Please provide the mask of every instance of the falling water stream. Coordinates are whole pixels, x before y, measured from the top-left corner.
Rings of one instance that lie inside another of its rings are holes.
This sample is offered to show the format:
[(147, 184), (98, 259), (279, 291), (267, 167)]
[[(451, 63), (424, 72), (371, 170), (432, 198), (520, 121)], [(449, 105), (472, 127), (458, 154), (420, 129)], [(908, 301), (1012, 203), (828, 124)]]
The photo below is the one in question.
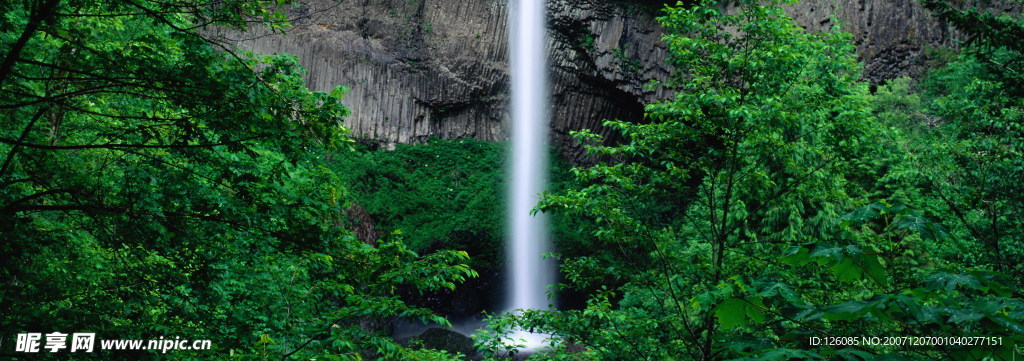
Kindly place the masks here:
[[(545, 48), (546, 42), (545, 0), (510, 0), (510, 41), (512, 138), (510, 204), (509, 214), (508, 265), (511, 279), (506, 309), (548, 309), (550, 303), (546, 293), (547, 286), (553, 283), (555, 272), (554, 261), (542, 259), (542, 254), (552, 251), (545, 217), (541, 214), (531, 215), (530, 211), (537, 203), (545, 187), (547, 170), (547, 131), (549, 123), (548, 79)], [(526, 339), (528, 348), (538, 348), (544, 336), (525, 333), (520, 333), (515, 336)]]

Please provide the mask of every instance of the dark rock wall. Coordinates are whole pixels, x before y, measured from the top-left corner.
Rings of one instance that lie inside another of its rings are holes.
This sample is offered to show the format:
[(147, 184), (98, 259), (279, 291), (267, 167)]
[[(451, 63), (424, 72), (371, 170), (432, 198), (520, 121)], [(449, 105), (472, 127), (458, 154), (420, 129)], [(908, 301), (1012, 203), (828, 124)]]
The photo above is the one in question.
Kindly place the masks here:
[(668, 53), (660, 41), (660, 29), (654, 17), (656, 13), (641, 6), (615, 4), (604, 1), (570, 0), (553, 0), (548, 2), (550, 38), (549, 44), (552, 90), (552, 143), (564, 146), (563, 150), (576, 160), (584, 154), (568, 133), (573, 130), (589, 128), (606, 135), (610, 132), (600, 124), (607, 119), (642, 120), (644, 104), (666, 97), (667, 93), (644, 86), (654, 79), (666, 79), (672, 70), (665, 62)]
[(924, 58), (927, 48), (944, 47), (956, 47), (958, 34), (949, 26), (937, 20), (915, 0), (807, 0), (789, 7), (788, 12), (801, 26), (813, 31), (826, 31), (835, 26), (854, 35), (854, 41), (865, 67), (864, 77), (876, 84), (888, 79), (904, 75), (916, 75), (924, 65)]
[[(926, 65), (929, 50), (939, 48), (956, 48), (966, 38), (947, 24), (938, 20), (916, 0), (805, 0), (789, 7), (788, 12), (796, 22), (807, 29), (815, 31), (827, 30), (838, 24), (841, 30), (852, 33), (861, 59), (865, 65), (864, 77), (875, 84), (900, 76), (917, 76)], [(1022, 7), (1011, 0), (954, 0), (954, 4), (963, 7), (977, 7), (995, 13), (1019, 14)]]
[(507, 13), (505, 3), (491, 0), (442, 1), (428, 0), (392, 0), (342, 1), (304, 1), (300, 8), (288, 10), (295, 25), (284, 37), (268, 34), (261, 30), (240, 34), (234, 32), (216, 34), (240, 45), (242, 49), (262, 53), (283, 52), (298, 56), (308, 71), (309, 87), (318, 90), (328, 90), (339, 84), (350, 88), (344, 103), (353, 112), (346, 122), (353, 136), (378, 140), (387, 144), (417, 142), (432, 136), (447, 138), (470, 137), (487, 140), (502, 139), (505, 132), (508, 77), (505, 18)]
[[(284, 37), (258, 29), (243, 33), (208, 30), (209, 34), (257, 53), (287, 53), (298, 56), (308, 71), (309, 87), (326, 91), (339, 84), (350, 88), (345, 103), (353, 113), (345, 121), (353, 136), (390, 147), (397, 143), (421, 142), (431, 137), (450, 138), (469, 137), (493, 141), (506, 139), (509, 131), (508, 92), (509, 87), (507, 29), (508, 4), (503, 0), (373, 0), (355, 1), (307, 0), (297, 9), (288, 9), (295, 25)], [(670, 71), (663, 63), (665, 52), (659, 43), (660, 34), (653, 14), (636, 7), (589, 0), (550, 0), (549, 42), (553, 105), (551, 134), (555, 144), (574, 144), (568, 137), (569, 130), (598, 127), (604, 118), (641, 119), (644, 103), (657, 99), (658, 93), (643, 88), (648, 79), (665, 77)], [(580, 154), (578, 148), (570, 147), (569, 152)]]
[[(289, 10), (296, 26), (284, 37), (257, 30), (246, 33), (208, 31), (257, 54), (284, 52), (296, 55), (309, 71), (309, 87), (326, 91), (339, 84), (351, 88), (344, 102), (353, 112), (346, 122), (353, 136), (389, 147), (397, 143), (421, 142), (431, 137), (449, 138), (470, 137), (485, 140), (504, 140), (509, 133), (507, 20), (509, 7), (505, 0), (305, 0), (300, 8)], [(670, 73), (655, 17), (658, 1), (549, 0), (549, 48), (552, 86), (552, 140), (575, 159), (582, 153), (568, 135), (572, 129), (599, 128), (603, 119), (643, 119), (643, 104), (667, 96), (644, 87), (652, 79), (663, 79)], [(865, 77), (876, 83), (901, 75), (914, 74), (923, 64), (921, 60), (929, 47), (954, 46), (959, 35), (930, 16), (915, 0), (806, 0), (787, 9), (799, 24), (812, 31), (827, 30), (838, 23), (843, 30), (853, 33), (866, 68)]]

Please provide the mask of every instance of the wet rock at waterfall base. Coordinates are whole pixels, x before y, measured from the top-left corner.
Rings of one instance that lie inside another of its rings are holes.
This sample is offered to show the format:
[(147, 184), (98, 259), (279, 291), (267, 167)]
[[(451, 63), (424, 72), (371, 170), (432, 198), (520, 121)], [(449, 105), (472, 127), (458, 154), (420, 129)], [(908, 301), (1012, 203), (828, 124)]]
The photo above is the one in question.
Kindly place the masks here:
[(405, 341), (406, 345), (414, 345), (418, 343), (420, 347), (429, 349), (444, 350), (454, 353), (461, 353), (471, 359), (476, 360), (481, 358), (474, 345), (474, 340), (467, 336), (455, 331), (442, 328), (429, 328), (424, 332)]

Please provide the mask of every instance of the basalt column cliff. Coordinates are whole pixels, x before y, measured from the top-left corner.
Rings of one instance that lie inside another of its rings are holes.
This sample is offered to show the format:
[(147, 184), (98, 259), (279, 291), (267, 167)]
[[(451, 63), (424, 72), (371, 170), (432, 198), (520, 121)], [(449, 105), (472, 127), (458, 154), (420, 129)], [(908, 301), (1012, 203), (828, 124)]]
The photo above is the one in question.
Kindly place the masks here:
[[(508, 5), (506, 0), (308, 0), (289, 12), (296, 26), (283, 37), (258, 30), (246, 33), (221, 33), (215, 34), (256, 53), (289, 53), (298, 56), (308, 71), (309, 87), (325, 91), (341, 84), (350, 88), (346, 103), (353, 113), (346, 121), (354, 137), (388, 146), (425, 140), (431, 137), (450, 138), (471, 137), (483, 140), (505, 140), (509, 133), (509, 92), (507, 28)], [(671, 70), (663, 61), (665, 54), (656, 20), (660, 1), (550, 0), (548, 4), (549, 48), (553, 99), (551, 139), (553, 144), (569, 146), (565, 149), (573, 157), (581, 154), (567, 133), (581, 128), (599, 128), (603, 119), (642, 119), (642, 105), (665, 95), (644, 86), (652, 79), (664, 79)], [(941, 24), (914, 0), (806, 0), (787, 9), (800, 25), (813, 31), (827, 30), (837, 23), (854, 36), (866, 69), (865, 77), (876, 83), (895, 76), (915, 73), (922, 65), (927, 48), (954, 45), (957, 35), (947, 25)]]

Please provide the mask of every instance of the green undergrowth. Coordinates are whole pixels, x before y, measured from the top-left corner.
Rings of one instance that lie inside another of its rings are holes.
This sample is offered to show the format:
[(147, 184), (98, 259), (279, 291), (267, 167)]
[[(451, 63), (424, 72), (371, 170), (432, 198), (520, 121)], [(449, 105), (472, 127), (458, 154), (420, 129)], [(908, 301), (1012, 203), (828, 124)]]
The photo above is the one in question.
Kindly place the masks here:
[[(366, 209), (380, 234), (385, 238), (400, 235), (412, 250), (419, 252), (443, 249), (465, 250), (471, 255), (473, 266), (479, 269), (497, 269), (501, 267), (504, 256), (506, 176), (505, 163), (508, 146), (506, 142), (489, 142), (470, 139), (445, 140), (434, 139), (423, 145), (400, 144), (394, 150), (372, 149), (366, 146), (333, 162), (332, 167), (349, 189), (354, 203)], [(579, 227), (563, 216), (552, 220), (555, 238), (571, 241), (577, 238)], [(567, 187), (569, 167), (552, 152), (552, 188)]]

